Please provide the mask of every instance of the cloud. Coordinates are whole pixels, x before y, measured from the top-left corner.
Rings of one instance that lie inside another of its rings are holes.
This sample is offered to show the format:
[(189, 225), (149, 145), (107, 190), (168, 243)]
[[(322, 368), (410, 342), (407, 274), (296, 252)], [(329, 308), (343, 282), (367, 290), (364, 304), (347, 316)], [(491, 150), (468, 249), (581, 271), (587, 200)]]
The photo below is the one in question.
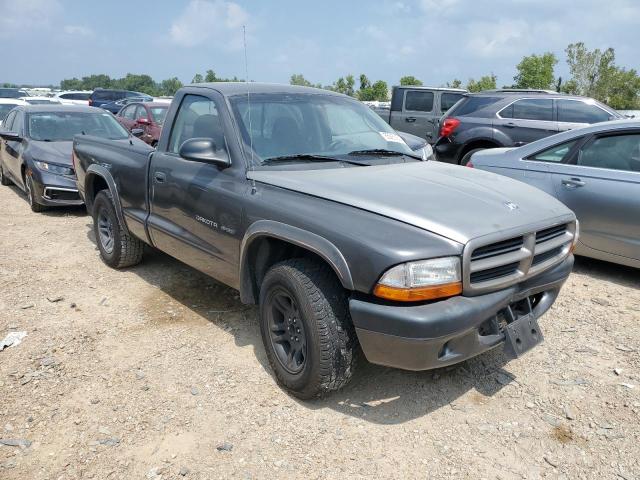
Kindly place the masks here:
[(65, 33), (69, 35), (82, 36), (93, 36), (94, 32), (91, 28), (85, 26), (75, 25), (66, 25), (63, 29)]
[(227, 48), (233, 49), (241, 47), (242, 27), (249, 19), (248, 13), (238, 4), (230, 1), (216, 0), (191, 0), (185, 10), (172, 24), (169, 32), (170, 38), (174, 44), (185, 47), (194, 47), (211, 40), (225, 41)]
[(60, 3), (56, 0), (0, 0), (0, 37), (8, 38), (17, 35), (22, 35), (24, 32), (36, 29), (44, 29), (49, 28), (53, 23), (53, 19), (62, 11)]

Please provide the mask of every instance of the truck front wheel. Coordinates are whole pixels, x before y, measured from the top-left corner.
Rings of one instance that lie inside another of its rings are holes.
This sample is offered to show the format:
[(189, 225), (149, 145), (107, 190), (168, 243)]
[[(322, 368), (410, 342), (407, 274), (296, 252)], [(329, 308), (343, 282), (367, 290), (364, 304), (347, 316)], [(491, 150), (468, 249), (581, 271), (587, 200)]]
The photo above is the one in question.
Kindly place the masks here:
[(279, 383), (296, 397), (307, 399), (321, 396), (326, 393), (341, 388), (350, 380), (355, 366), (357, 347), (357, 339), (349, 314), (347, 297), (334, 273), (327, 265), (313, 259), (299, 258), (284, 261), (273, 266), (266, 274), (260, 290), (260, 322), (262, 337), (269, 362)]
[(107, 190), (102, 190), (96, 196), (94, 201), (93, 212), (94, 233), (101, 257), (106, 264), (113, 268), (122, 268), (135, 265), (141, 261), (143, 253), (143, 242), (125, 232), (119, 222), (116, 213), (111, 193)]

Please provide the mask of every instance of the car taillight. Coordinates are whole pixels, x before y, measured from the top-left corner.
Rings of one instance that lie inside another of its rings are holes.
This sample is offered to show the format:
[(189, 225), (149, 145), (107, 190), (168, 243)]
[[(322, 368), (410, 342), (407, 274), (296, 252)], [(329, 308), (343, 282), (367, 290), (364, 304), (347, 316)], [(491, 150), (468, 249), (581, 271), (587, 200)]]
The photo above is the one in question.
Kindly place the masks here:
[(466, 163), (466, 167), (473, 168), (474, 168), (474, 166), (471, 160), (470, 160)]
[(440, 137), (449, 137), (457, 128), (460, 124), (460, 120), (456, 118), (448, 118), (443, 121), (440, 131)]
[(88, 101), (88, 105), (91, 106), (93, 106), (93, 100), (90, 98)]

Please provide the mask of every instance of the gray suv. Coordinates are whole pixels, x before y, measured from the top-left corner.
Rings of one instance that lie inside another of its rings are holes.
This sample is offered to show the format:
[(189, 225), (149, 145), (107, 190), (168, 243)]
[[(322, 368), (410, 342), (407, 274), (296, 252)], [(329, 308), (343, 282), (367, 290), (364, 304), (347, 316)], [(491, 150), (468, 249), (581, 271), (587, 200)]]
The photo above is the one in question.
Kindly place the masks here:
[(624, 118), (618, 112), (590, 98), (560, 94), (543, 90), (513, 90), (506, 89), (486, 91), (467, 95), (442, 117), (440, 124), (439, 137), (435, 144), (435, 150), (439, 161), (465, 165), (474, 153), (483, 149), (501, 147), (516, 147), (561, 132), (595, 123)]

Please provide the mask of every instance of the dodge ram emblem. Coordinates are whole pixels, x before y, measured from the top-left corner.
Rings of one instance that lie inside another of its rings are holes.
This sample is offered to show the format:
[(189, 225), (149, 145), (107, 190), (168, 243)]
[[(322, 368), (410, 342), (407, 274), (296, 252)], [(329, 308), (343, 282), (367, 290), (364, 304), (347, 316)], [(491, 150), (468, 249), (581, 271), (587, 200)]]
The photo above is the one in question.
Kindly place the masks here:
[(512, 202), (505, 202), (505, 206), (511, 211), (518, 209), (519, 207), (518, 205)]

